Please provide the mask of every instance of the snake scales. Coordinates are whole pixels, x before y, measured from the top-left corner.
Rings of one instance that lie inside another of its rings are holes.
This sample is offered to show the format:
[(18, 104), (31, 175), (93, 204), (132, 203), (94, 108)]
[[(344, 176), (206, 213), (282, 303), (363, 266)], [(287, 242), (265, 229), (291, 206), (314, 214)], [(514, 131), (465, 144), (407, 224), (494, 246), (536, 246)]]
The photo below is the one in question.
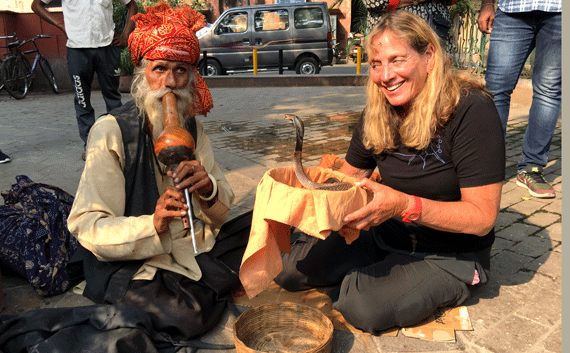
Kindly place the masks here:
[(319, 183), (312, 180), (307, 176), (303, 168), (301, 158), (304, 133), (304, 124), (300, 118), (291, 114), (284, 114), (285, 119), (291, 120), (295, 126), (296, 134), (296, 143), (293, 161), (295, 173), (299, 181), (305, 188), (310, 189), (337, 191), (347, 190), (353, 186), (351, 184), (342, 182), (334, 178), (329, 178), (323, 183)]

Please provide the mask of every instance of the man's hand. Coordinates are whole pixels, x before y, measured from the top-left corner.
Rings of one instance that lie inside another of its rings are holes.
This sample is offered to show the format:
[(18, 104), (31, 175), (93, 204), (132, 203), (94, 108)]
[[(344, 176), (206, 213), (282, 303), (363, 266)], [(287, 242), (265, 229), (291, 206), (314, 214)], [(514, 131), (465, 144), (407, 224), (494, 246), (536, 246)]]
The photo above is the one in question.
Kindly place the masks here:
[(126, 46), (128, 43), (128, 35), (126, 36), (115, 33), (113, 39), (111, 43), (112, 46), (120, 46), (118, 47)]
[(372, 191), (374, 196), (371, 202), (354, 212), (345, 216), (344, 221), (348, 223), (347, 227), (360, 230), (367, 230), (372, 226), (376, 226), (393, 217), (400, 217), (409, 207), (409, 202), (410, 196), (395, 190), (387, 186), (374, 182), (369, 179), (365, 178), (355, 184), (355, 185), (366, 188)]
[(171, 186), (167, 186), (166, 190), (157, 201), (153, 218), (153, 224), (158, 234), (161, 234), (167, 231), (169, 225), (174, 217), (182, 217), (186, 216), (188, 207), (184, 202), (184, 198), (181, 191)]
[(205, 198), (209, 197), (213, 190), (213, 185), (204, 167), (200, 163), (199, 161), (194, 160), (192, 161), (184, 161), (179, 164), (175, 171), (167, 171), (167, 175), (173, 178), (175, 186), (179, 190), (184, 190), (186, 187), (190, 193), (196, 192)]
[(478, 19), (478, 26), (480, 31), (486, 34), (490, 34), (492, 30), (492, 25), (494, 20), (495, 14), (494, 3), (484, 3), (481, 8), (480, 13)]

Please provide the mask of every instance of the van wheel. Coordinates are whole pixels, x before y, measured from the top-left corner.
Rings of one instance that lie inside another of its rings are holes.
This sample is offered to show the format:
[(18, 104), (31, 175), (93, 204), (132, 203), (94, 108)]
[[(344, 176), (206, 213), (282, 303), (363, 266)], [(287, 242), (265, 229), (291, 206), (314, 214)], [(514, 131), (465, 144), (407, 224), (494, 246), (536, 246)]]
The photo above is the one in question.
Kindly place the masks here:
[(208, 60), (205, 72), (205, 76), (213, 76), (222, 75), (222, 70), (221, 66), (217, 61), (213, 60)]
[(318, 74), (320, 71), (320, 67), (318, 63), (314, 58), (310, 57), (306, 57), (301, 59), (300, 59), (296, 66), (296, 73), (299, 74), (309, 75), (310, 74)]

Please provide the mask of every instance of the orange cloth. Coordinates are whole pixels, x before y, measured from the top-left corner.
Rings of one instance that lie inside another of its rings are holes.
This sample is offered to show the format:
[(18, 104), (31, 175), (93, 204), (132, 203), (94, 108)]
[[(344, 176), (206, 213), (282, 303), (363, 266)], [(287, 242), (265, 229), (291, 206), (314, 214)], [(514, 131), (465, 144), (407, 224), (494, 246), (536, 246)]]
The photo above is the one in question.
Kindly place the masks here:
[[(370, 201), (371, 195), (363, 188), (353, 187), (348, 190), (340, 191), (309, 190), (302, 187), (296, 177), (292, 166), (272, 169), (265, 173), (257, 188), (250, 236), (240, 269), (240, 279), (249, 298), (254, 297), (266, 288), (282, 269), (282, 264), (280, 251), (290, 253), (290, 227), (293, 226), (310, 235), (324, 240), (333, 231), (339, 231), (349, 244), (359, 237), (359, 231), (342, 227), (346, 224), (342, 220), (344, 216), (361, 208)], [(333, 170), (318, 167), (304, 168), (311, 180), (322, 182), (333, 176), (343, 182), (353, 183), (358, 180)]]
[(128, 43), (130, 56), (135, 68), (141, 59), (155, 60), (160, 59), (165, 60), (186, 62), (192, 65), (197, 97), (195, 101), (197, 112), (205, 116), (213, 106), (213, 100), (205, 82), (198, 72), (196, 66), (200, 56), (200, 45), (195, 33), (207, 24), (204, 15), (187, 6), (183, 6), (172, 9), (169, 4), (162, 2), (146, 8), (146, 13), (139, 13), (132, 17), (136, 25), (135, 30), (130, 34)]

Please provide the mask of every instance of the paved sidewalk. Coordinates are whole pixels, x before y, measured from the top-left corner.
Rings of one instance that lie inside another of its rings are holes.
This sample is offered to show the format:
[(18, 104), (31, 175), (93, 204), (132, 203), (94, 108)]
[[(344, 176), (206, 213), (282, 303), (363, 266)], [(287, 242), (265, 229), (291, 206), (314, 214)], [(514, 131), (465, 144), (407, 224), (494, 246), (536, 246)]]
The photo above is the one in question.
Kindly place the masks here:
[[(554, 184), (557, 194), (555, 199), (536, 199), (515, 184), (516, 164), (519, 157), (530, 102), (523, 95), (513, 99), (507, 139), (507, 179), (504, 185), (500, 214), (496, 225), (497, 239), (493, 248), (492, 267), (494, 274), (490, 283), (465, 302), (474, 330), (457, 332), (455, 343), (438, 343), (403, 337), (378, 337), (335, 331), (333, 353), (413, 352), (561, 352), (561, 200), (562, 192), (561, 121), (553, 139), (549, 163), (545, 170), (547, 180)], [(231, 215), (236, 215), (252, 208), (257, 184), (267, 169), (291, 164), (294, 135), (292, 123), (282, 118), (284, 113), (293, 113), (302, 117), (306, 124), (304, 158), (305, 165), (317, 165), (322, 154), (334, 153), (342, 158), (348, 145), (351, 129), (364, 105), (363, 87), (337, 86), (333, 87), (257, 88), (213, 88), (214, 108), (207, 118), (201, 118), (212, 141), (217, 162), (223, 169), (236, 194), (236, 205)], [(8, 97), (6, 91), (0, 91), (0, 148), (12, 158), (12, 162), (0, 165), (0, 190), (8, 190), (15, 181), (15, 175), (26, 175), (36, 182), (52, 184), (74, 195), (85, 163), (80, 159), (83, 148), (77, 129), (70, 92), (54, 95), (50, 93), (31, 93), (26, 99), (17, 101)], [(52, 298), (42, 298), (34, 294), (27, 282), (2, 269), (2, 283), (6, 294), (7, 308), (3, 313), (16, 314), (35, 308), (87, 305), (89, 301), (70, 292)], [(228, 317), (203, 341), (231, 343), (233, 317)], [(94, 92), (92, 97), (97, 115), (103, 112), (104, 104), (99, 92)]]

